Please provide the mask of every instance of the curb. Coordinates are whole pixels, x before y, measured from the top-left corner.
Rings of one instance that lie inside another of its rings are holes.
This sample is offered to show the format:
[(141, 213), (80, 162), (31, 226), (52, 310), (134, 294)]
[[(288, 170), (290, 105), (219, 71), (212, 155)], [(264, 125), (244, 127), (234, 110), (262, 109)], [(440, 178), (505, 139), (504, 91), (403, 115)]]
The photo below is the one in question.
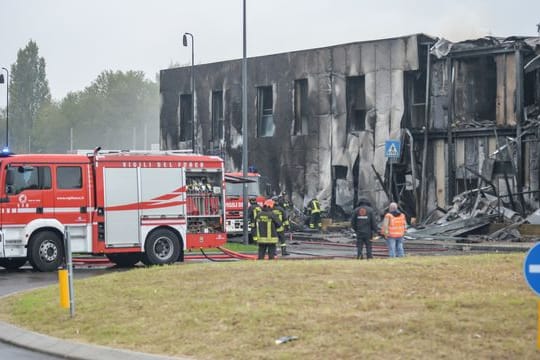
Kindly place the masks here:
[(142, 360), (191, 360), (194, 358), (182, 357), (172, 357), (142, 353), (133, 351), (116, 349), (99, 345), (93, 345), (60, 339), (23, 329), (13, 325), (0, 321), (0, 340), (9, 344), (37, 352), (68, 359), (81, 360), (121, 360), (125, 359)]

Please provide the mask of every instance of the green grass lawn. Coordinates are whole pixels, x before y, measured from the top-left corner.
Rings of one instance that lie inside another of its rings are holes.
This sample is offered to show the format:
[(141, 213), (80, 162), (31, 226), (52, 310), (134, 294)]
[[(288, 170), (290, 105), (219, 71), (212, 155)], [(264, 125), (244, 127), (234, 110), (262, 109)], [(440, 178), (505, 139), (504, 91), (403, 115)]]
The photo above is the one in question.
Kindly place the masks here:
[[(69, 319), (69, 311), (59, 307), (58, 288), (54, 286), (2, 299), (0, 307), (0, 319), (57, 337), (153, 353), (192, 356), (199, 359), (257, 359), (261, 358), (292, 359), (511, 359), (540, 358), (540, 352), (536, 351), (537, 299), (528, 288), (522, 276), (523, 254), (466, 256), (420, 257), (366, 261), (343, 260), (281, 261), (248, 261), (228, 263), (200, 263), (136, 269), (75, 281), (76, 317)], [(287, 335), (299, 336), (298, 340), (279, 345), (273, 341)]]
[[(244, 245), (243, 243), (233, 242), (229, 242), (224, 245), (225, 249), (226, 248), (233, 251), (240, 252), (257, 252), (258, 248), (257, 245), (253, 244)], [(222, 253), (220, 249), (214, 248), (211, 248), (207, 249), (203, 249), (205, 253)], [(193, 249), (192, 251), (185, 253), (188, 254), (192, 253), (196, 254), (201, 252), (197, 249)]]

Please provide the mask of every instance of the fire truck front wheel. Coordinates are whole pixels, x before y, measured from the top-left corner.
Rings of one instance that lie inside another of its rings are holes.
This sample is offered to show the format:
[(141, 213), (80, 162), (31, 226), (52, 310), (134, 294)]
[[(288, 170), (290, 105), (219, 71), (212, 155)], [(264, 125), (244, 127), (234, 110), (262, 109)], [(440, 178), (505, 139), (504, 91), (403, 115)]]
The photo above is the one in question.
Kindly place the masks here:
[(33, 235), (30, 241), (28, 252), (28, 258), (34, 269), (43, 272), (55, 271), (61, 264), (63, 260), (63, 251), (61, 238), (58, 234), (52, 231), (42, 231)]
[(142, 261), (147, 265), (161, 265), (176, 262), (180, 254), (180, 242), (177, 236), (173, 231), (166, 229), (158, 229), (154, 231), (147, 237), (145, 245), (145, 252), (142, 257)]

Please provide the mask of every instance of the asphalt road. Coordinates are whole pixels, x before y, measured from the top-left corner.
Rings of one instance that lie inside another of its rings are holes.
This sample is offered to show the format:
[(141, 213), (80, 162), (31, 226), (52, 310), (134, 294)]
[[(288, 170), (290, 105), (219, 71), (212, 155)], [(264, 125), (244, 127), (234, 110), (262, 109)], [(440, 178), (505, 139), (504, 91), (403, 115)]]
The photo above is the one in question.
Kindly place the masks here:
[[(19, 270), (9, 272), (0, 267), (0, 297), (17, 292), (47, 286), (58, 282), (57, 272), (46, 273), (35, 272), (28, 265)], [(45, 360), (60, 359), (60, 358), (38, 353), (21, 348), (2, 342), (0, 342), (0, 359), (29, 360)], [(74, 278), (83, 278), (103, 274), (107, 271), (111, 271), (110, 269), (91, 267), (93, 268), (83, 268), (75, 269)]]

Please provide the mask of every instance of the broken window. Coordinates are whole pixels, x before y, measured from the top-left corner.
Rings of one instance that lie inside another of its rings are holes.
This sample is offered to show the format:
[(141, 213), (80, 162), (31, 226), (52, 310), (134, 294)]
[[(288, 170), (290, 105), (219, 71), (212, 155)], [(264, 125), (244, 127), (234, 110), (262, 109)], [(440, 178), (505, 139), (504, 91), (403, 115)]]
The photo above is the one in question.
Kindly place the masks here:
[(223, 91), (213, 91), (212, 94), (212, 141), (217, 142), (221, 141), (223, 138), (224, 116), (223, 111)]
[(334, 179), (346, 179), (347, 177), (348, 168), (346, 166), (338, 165), (334, 165), (333, 167), (333, 171)]
[(497, 92), (497, 67), (494, 58), (490, 56), (480, 56), (478, 57), (464, 58), (456, 61), (455, 75), (454, 102), (453, 100), (454, 112), (454, 120), (458, 126), (464, 127), (471, 126), (488, 126), (496, 121)]
[(273, 116), (273, 95), (272, 86), (263, 86), (257, 88), (257, 103), (258, 107), (257, 128), (257, 137), (270, 137), (274, 135), (275, 128)]
[(293, 135), (308, 135), (308, 116), (307, 112), (308, 86), (307, 79), (300, 79), (294, 81), (294, 120)]
[(405, 91), (406, 105), (408, 106), (406, 115), (408, 116), (407, 126), (410, 126), (414, 128), (421, 128), (425, 121), (425, 109), (426, 71), (415, 71), (413, 72), (407, 72), (405, 77), (406, 85)]
[(346, 77), (346, 90), (347, 112), (347, 132), (354, 131), (362, 131), (366, 129), (366, 121), (365, 121), (367, 109), (366, 108), (365, 83), (365, 77), (363, 76)]
[(180, 118), (179, 139), (181, 141), (188, 141), (192, 140), (193, 131), (192, 106), (192, 96), (189, 94), (180, 95), (179, 118)]

